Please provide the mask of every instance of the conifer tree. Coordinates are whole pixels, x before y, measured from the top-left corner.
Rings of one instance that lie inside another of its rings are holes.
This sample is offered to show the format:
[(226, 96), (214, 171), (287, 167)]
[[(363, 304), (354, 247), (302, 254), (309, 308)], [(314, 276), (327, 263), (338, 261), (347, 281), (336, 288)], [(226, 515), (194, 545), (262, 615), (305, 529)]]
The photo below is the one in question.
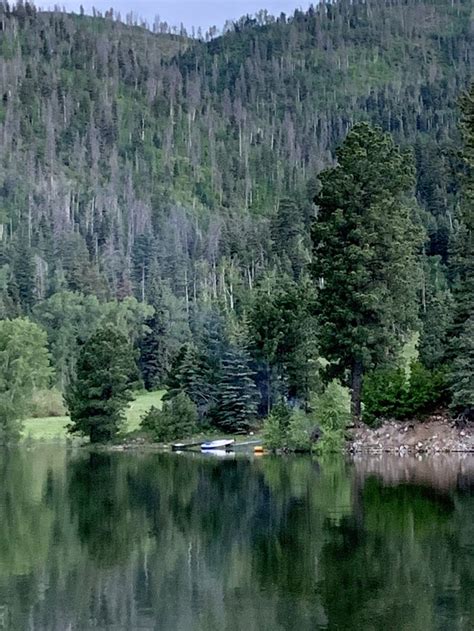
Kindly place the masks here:
[(454, 358), (451, 377), (453, 401), (452, 405), (454, 410), (462, 412), (469, 416), (474, 415), (474, 376), (473, 343), (474, 285), (474, 84), (462, 100), (463, 122), (462, 127), (464, 138), (464, 156), (466, 167), (466, 172), (463, 184), (463, 197), (460, 211), (459, 226), (454, 241), (452, 268), (454, 277), (454, 295), (455, 299), (454, 322), (452, 334), (451, 354)]
[(18, 301), (23, 313), (29, 313), (34, 305), (34, 288), (35, 284), (34, 275), (34, 263), (31, 251), (25, 238), (21, 237), (17, 244), (13, 261), (13, 275), (11, 287), (11, 291)]
[(150, 391), (159, 387), (163, 382), (166, 372), (168, 364), (168, 351), (165, 340), (166, 328), (163, 309), (159, 306), (155, 306), (155, 313), (145, 322), (148, 330), (140, 341), (139, 348), (140, 352), (139, 365), (145, 388)]
[(452, 408), (455, 412), (459, 412), (467, 419), (474, 420), (474, 314), (464, 323), (461, 333), (457, 339), (455, 348), (456, 354), (451, 370), (452, 388)]
[(253, 373), (250, 367), (250, 356), (244, 348), (235, 345), (230, 347), (224, 356), (222, 370), (222, 379), (219, 387), (218, 402), (216, 413), (216, 424), (223, 430), (234, 433), (239, 433), (248, 431), (256, 415), (257, 407), (257, 389), (253, 379)]
[(69, 429), (70, 433), (78, 433), (90, 438), (91, 443), (106, 442), (116, 437), (122, 426), (126, 407), (133, 398), (130, 385), (136, 374), (134, 354), (125, 336), (114, 327), (108, 325), (98, 329), (84, 345), (79, 354), (75, 376), (66, 391), (65, 400), (69, 410), (72, 422)]
[(206, 417), (213, 408), (215, 404), (215, 389), (213, 384), (209, 380), (208, 367), (206, 361), (206, 357), (199, 352), (195, 345), (189, 344), (183, 346), (175, 359), (172, 363), (165, 385), (167, 390), (163, 398), (164, 401), (170, 401), (180, 393), (185, 393), (193, 402), (197, 407), (200, 418)]
[(313, 276), (320, 288), (318, 301), (319, 337), (322, 355), (330, 362), (333, 376), (345, 376), (349, 371), (352, 393), (352, 412), (355, 419), (360, 418), (362, 380), (366, 370), (386, 360), (396, 351), (416, 320), (419, 267), (417, 252), (421, 235), (414, 221), (414, 170), (412, 156), (401, 152), (390, 136), (364, 123), (354, 126), (337, 152), (338, 165), (321, 174), (321, 190), (315, 199), (319, 210), (312, 234), (314, 246)]
[(290, 198), (284, 198), (280, 201), (277, 213), (271, 224), (273, 243), (273, 247), (276, 258), (283, 270), (289, 272), (293, 278), (298, 279), (308, 259), (308, 255), (304, 246), (304, 230), (303, 215), (296, 201)]

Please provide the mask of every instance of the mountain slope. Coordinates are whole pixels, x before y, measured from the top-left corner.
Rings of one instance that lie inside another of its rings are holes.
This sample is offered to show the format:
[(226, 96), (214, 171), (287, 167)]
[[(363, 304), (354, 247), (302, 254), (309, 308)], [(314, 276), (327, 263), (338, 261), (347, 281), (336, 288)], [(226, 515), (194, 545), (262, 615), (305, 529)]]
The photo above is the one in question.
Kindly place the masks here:
[[(160, 35), (100, 18), (37, 12), (31, 5), (0, 6), (2, 71), (0, 75), (0, 159), (1, 223), (0, 280), (4, 313), (26, 309), (60, 287), (111, 296), (142, 295), (151, 276), (168, 277), (175, 294), (187, 298), (215, 291), (216, 267), (224, 261), (233, 273), (251, 279), (267, 264), (271, 242), (268, 222), (283, 195), (302, 191), (332, 158), (334, 148), (355, 120), (371, 120), (392, 132), (400, 143), (414, 146), (418, 164), (418, 194), (428, 213), (432, 253), (445, 255), (456, 187), (452, 174), (457, 138), (457, 98), (474, 74), (474, 42), (471, 1), (415, 0), (369, 3), (342, 1), (306, 12), (297, 12), (292, 19), (242, 19), (233, 31), (207, 43)], [(25, 301), (18, 280), (26, 275), (32, 279), (31, 295)]]

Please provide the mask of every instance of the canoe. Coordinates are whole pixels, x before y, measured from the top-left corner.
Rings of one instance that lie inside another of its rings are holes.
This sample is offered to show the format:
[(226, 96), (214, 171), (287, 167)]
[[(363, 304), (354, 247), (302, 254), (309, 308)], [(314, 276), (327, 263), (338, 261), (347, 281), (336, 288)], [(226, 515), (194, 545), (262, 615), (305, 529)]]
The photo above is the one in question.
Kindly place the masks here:
[(205, 451), (210, 450), (220, 449), (224, 449), (228, 448), (234, 444), (235, 440), (221, 439), (223, 440), (218, 440), (207, 442), (201, 444), (201, 450)]

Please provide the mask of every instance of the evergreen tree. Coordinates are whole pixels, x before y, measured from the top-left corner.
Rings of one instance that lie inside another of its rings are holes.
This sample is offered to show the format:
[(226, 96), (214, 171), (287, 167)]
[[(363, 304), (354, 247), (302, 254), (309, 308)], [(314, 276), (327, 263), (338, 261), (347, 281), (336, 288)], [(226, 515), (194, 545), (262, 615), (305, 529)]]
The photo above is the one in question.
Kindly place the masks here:
[(304, 405), (309, 401), (310, 392), (316, 384), (317, 337), (314, 314), (316, 299), (314, 288), (304, 276), (297, 283), (286, 276), (268, 274), (262, 281), (253, 293), (249, 313), (249, 327), (248, 340), (251, 353), (257, 368), (257, 383), (261, 393), (261, 403), (259, 412), (267, 415), (275, 401), (282, 397)]
[(244, 349), (237, 346), (231, 346), (224, 356), (222, 368), (222, 377), (218, 394), (218, 403), (215, 418), (216, 425), (227, 432), (239, 433), (248, 431), (256, 417), (258, 395), (253, 376), (254, 374), (250, 368), (250, 356)]
[(453, 302), (452, 294), (449, 288), (445, 271), (439, 256), (425, 257), (423, 269), (423, 283), (420, 320), (422, 324), (418, 346), (419, 355), (422, 362), (427, 368), (435, 368), (445, 361), (448, 347), (448, 339), (450, 328), (452, 324)]
[(474, 420), (474, 314), (464, 324), (460, 335), (457, 339), (455, 348), (456, 354), (451, 370), (452, 386), (452, 402), (451, 406), (454, 412), (460, 413), (467, 419)]
[(164, 402), (161, 410), (154, 407), (152, 407), (142, 419), (141, 424), (141, 428), (150, 433), (156, 442), (163, 442), (181, 438), (189, 437), (198, 430), (198, 414), (196, 406), (183, 391), (168, 401)]
[(333, 376), (344, 376), (349, 370), (352, 395), (352, 411), (354, 418), (359, 419), (361, 411), (361, 391), (364, 372), (389, 358), (399, 347), (405, 336), (413, 327), (416, 319), (419, 272), (417, 249), (420, 244), (420, 232), (414, 221), (414, 170), (411, 155), (400, 152), (389, 135), (364, 123), (354, 126), (337, 153), (338, 165), (321, 174), (321, 190), (315, 200), (318, 206), (318, 214), (312, 233), (314, 248), (313, 275), (320, 288), (318, 302), (319, 338), (322, 355), (329, 361)]
[(210, 383), (206, 361), (206, 357), (201, 354), (195, 345), (189, 344), (183, 346), (177, 356), (173, 361), (165, 383), (167, 390), (162, 401), (170, 401), (180, 393), (185, 393), (193, 402), (197, 407), (200, 418), (206, 417), (214, 407), (216, 398), (214, 384)]
[(275, 257), (281, 269), (286, 272), (291, 274), (293, 278), (298, 279), (308, 260), (309, 256), (305, 242), (305, 236), (303, 218), (302, 213), (294, 199), (288, 198), (284, 198), (280, 201), (277, 213), (272, 222), (271, 230), (272, 228), (273, 248)]
[(31, 250), (28, 246), (28, 244), (24, 237), (19, 239), (17, 244), (13, 261), (13, 275), (11, 285), (11, 292), (18, 300), (22, 313), (29, 313), (34, 305), (35, 297), (34, 295), (35, 281), (34, 275), (35, 271), (34, 263)]
[(111, 325), (100, 328), (86, 341), (79, 354), (75, 377), (67, 388), (65, 400), (69, 410), (72, 423), (69, 429), (70, 433), (78, 433), (89, 437), (92, 443), (105, 442), (116, 437), (122, 425), (126, 407), (133, 397), (130, 387), (131, 380), (135, 375), (136, 369), (133, 352), (125, 336)]
[(150, 391), (156, 389), (162, 384), (166, 374), (168, 363), (168, 351), (165, 342), (166, 329), (163, 316), (163, 311), (159, 308), (155, 308), (155, 314), (145, 322), (148, 330), (140, 341), (139, 346), (140, 355), (139, 358), (139, 366), (145, 388)]
[(463, 182), (463, 197), (460, 211), (459, 226), (455, 239), (452, 267), (454, 278), (454, 291), (455, 303), (453, 333), (451, 354), (454, 358), (452, 373), (453, 408), (458, 411), (465, 410), (470, 415), (474, 414), (474, 368), (472, 340), (473, 336), (474, 292), (474, 84), (462, 100), (464, 145), (464, 155), (466, 170)]

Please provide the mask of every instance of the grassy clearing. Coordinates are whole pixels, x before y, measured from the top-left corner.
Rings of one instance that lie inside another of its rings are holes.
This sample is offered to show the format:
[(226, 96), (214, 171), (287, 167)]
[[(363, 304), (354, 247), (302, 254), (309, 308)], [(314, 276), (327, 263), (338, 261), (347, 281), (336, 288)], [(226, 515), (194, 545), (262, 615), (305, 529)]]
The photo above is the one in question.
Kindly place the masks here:
[(127, 426), (126, 428), (127, 432), (136, 431), (139, 427), (140, 421), (144, 414), (152, 407), (162, 408), (162, 398), (166, 392), (162, 390), (163, 391), (149, 392), (138, 395), (134, 401), (130, 405), (127, 415)]
[[(22, 434), (23, 439), (49, 441), (65, 440), (68, 436), (66, 428), (70, 421), (69, 417), (65, 416), (53, 417), (33, 418), (25, 420)], [(139, 427), (141, 417), (153, 406), (161, 408), (164, 391), (158, 391), (156, 392), (139, 394), (131, 404), (127, 412), (126, 427), (126, 433), (136, 431)]]
[(69, 417), (45, 417), (43, 418), (35, 418), (24, 420), (22, 435), (24, 439), (31, 440), (39, 440), (48, 441), (65, 440), (67, 433), (66, 428), (70, 421)]

